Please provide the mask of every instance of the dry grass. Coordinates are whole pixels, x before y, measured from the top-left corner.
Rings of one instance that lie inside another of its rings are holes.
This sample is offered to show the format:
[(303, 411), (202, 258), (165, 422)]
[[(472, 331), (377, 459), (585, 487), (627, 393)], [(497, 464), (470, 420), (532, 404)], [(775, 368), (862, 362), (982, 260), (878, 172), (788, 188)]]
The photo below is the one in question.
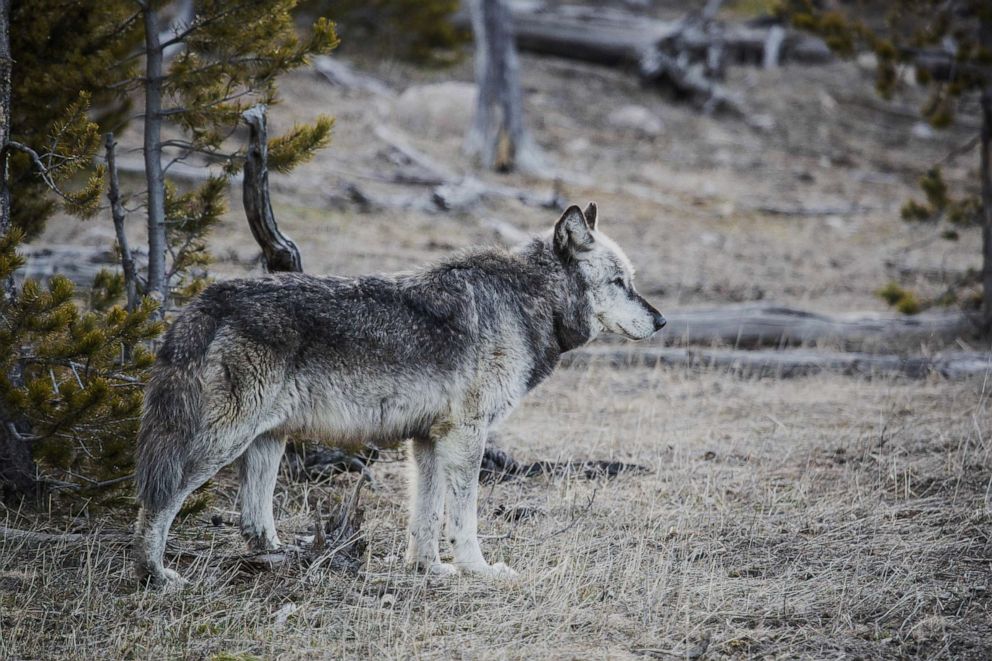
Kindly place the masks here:
[[(481, 526), (489, 559), (507, 561), (523, 575), (515, 585), (465, 578), (433, 583), (403, 570), (403, 464), (377, 464), (383, 488), (365, 498), (366, 561), (358, 573), (296, 567), (255, 575), (241, 573), (231, 561), (244, 551), (233, 527), (211, 525), (211, 514), (232, 517), (234, 486), (222, 477), (216, 506), (176, 528), (180, 547), (198, 557), (178, 561), (193, 585), (179, 595), (163, 595), (137, 588), (129, 573), (125, 546), (95, 539), (83, 545), (31, 547), (20, 542), (0, 541), (0, 658), (326, 658), (359, 657), (554, 658), (721, 656), (986, 658), (992, 651), (990, 626), (990, 437), (988, 385), (854, 380), (828, 376), (792, 381), (746, 381), (715, 373), (641, 369), (617, 371), (595, 368), (559, 371), (506, 424), (501, 443), (521, 458), (614, 458), (649, 465), (653, 473), (601, 481), (554, 478), (517, 481), (483, 488)], [(281, 482), (277, 495), (279, 527), (284, 540), (306, 532), (315, 506), (347, 495), (355, 478), (349, 475), (328, 486)], [(510, 524), (493, 513), (500, 506), (535, 506), (545, 514)], [(61, 525), (36, 519), (17, 525)]]

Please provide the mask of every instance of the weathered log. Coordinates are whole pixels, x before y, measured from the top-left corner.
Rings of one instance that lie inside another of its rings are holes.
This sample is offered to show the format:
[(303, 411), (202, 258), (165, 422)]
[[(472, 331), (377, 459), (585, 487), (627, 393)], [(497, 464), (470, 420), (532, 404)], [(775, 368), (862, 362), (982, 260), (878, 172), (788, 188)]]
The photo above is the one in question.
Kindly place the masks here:
[[(683, 28), (680, 21), (663, 21), (628, 12), (594, 6), (547, 5), (528, 1), (509, 2), (518, 49), (611, 66), (637, 66), (646, 50)], [(742, 64), (763, 65), (769, 40), (768, 35), (773, 26), (738, 24), (727, 24), (719, 35), (725, 61)], [(824, 63), (834, 60), (823, 40), (804, 33), (786, 29), (780, 48), (780, 62)], [(705, 58), (705, 54), (713, 45), (712, 38), (704, 33), (692, 32), (684, 35), (685, 45), (693, 51), (692, 56)], [(456, 20), (463, 28), (468, 26), (468, 16), (461, 16)]]
[(927, 342), (946, 342), (973, 333), (974, 327), (967, 315), (959, 312), (927, 313), (912, 316), (872, 315), (861, 313), (833, 317), (781, 306), (754, 303), (707, 308), (667, 311), (668, 325), (664, 331), (656, 336), (656, 342), (668, 344), (689, 344), (704, 345), (718, 343), (740, 348), (797, 346), (802, 345), (833, 344), (852, 349), (909, 347)]
[(649, 347), (625, 348), (589, 347), (564, 355), (562, 365), (573, 368), (601, 365), (624, 369), (632, 367), (657, 367), (662, 366), (725, 370), (743, 376), (757, 377), (790, 378), (830, 372), (853, 376), (900, 376), (917, 379), (937, 374), (949, 379), (960, 379), (992, 376), (992, 352), (951, 352), (931, 357), (832, 352), (801, 349), (785, 350), (766, 350), (696, 349)]
[(346, 188), (346, 197), (366, 208), (395, 208), (412, 209), (425, 212), (460, 210), (473, 206), (483, 198), (492, 197), (515, 199), (529, 206), (558, 209), (562, 208), (563, 201), (556, 187), (546, 193), (537, 193), (533, 191), (504, 185), (488, 183), (469, 175), (460, 175), (434, 160), (413, 146), (398, 132), (383, 126), (376, 126), (375, 135), (386, 144), (391, 153), (391, 158), (406, 174), (412, 168), (418, 181), (405, 181), (401, 183), (423, 183), (434, 187), (427, 194), (375, 195), (360, 188), (357, 184), (349, 183)]
[(0, 539), (15, 542), (22, 542), (30, 544), (65, 544), (88, 543), (95, 541), (112, 541), (127, 542), (132, 539), (132, 534), (125, 532), (81, 533), (52, 533), (17, 529), (0, 526)]

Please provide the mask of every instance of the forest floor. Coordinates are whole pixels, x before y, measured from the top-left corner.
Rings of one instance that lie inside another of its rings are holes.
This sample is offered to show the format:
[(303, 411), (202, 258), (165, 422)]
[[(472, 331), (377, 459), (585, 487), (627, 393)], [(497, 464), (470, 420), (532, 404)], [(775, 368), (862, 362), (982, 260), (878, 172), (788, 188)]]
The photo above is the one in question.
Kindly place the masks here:
[[(38, 545), (12, 538), (0, 538), (0, 658), (340, 658), (344, 657), (527, 658), (894, 657), (987, 658), (992, 651), (992, 500), (992, 432), (987, 381), (859, 379), (827, 374), (790, 380), (744, 379), (718, 371), (591, 366), (560, 370), (505, 423), (499, 442), (518, 459), (611, 459), (645, 465), (651, 472), (591, 480), (562, 476), (513, 480), (482, 489), (480, 525), (486, 554), (519, 570), (520, 581), (503, 584), (463, 577), (438, 583), (403, 570), (405, 473), (400, 449), (372, 467), (381, 487), (362, 496), (367, 551), (357, 571), (295, 567), (249, 575), (231, 561), (244, 552), (235, 527), (236, 483), (227, 472), (216, 481), (214, 503), (176, 526), (179, 568), (193, 583), (180, 594), (164, 595), (139, 588), (130, 575), (126, 542), (93, 534), (81, 542)], [(933, 297), (979, 261), (977, 229), (964, 229), (958, 242), (942, 241), (937, 227), (908, 226), (898, 216), (919, 175), (975, 132), (968, 119), (950, 132), (931, 134), (912, 117), (924, 94), (911, 86), (896, 103), (877, 99), (868, 68), (852, 63), (776, 69), (730, 68), (728, 86), (743, 95), (762, 129), (732, 118), (708, 117), (643, 88), (629, 72), (524, 55), (521, 60), (528, 122), (550, 165), (546, 177), (475, 173), (459, 149), (471, 112), (471, 63), (431, 72), (341, 52), (393, 90), (386, 94), (334, 87), (311, 70), (281, 80), (282, 104), (271, 110), (272, 134), (325, 112), (336, 117), (334, 144), (292, 175), (272, 177), (275, 212), (284, 231), (298, 242), (309, 273), (359, 273), (408, 269), (466, 247), (497, 242), (500, 222), (533, 233), (551, 227), (557, 212), (493, 197), (464, 212), (364, 209), (345, 193), (350, 183), (378, 196), (421, 194), (428, 189), (382, 182), (395, 168), (380, 132), (385, 126), (446, 168), (496, 183), (598, 204), (603, 229), (625, 247), (638, 270), (638, 288), (665, 312), (685, 306), (764, 300), (821, 312), (885, 311), (875, 291), (891, 279)], [(315, 509), (348, 496), (357, 478), (349, 474), (325, 483), (296, 483), (284, 474), (276, 495), (278, 527), (285, 541), (307, 534)], [(216, 278), (257, 274), (261, 265), (234, 187), (232, 208), (210, 240)], [(120, 516), (5, 513), (0, 524), (32, 529), (120, 532), (131, 523)], [(108, 246), (114, 232), (108, 218), (85, 223), (55, 218), (34, 245)], [(646, 107), (664, 123), (657, 135), (614, 126), (610, 115), (628, 104)], [(978, 158), (974, 152), (944, 167), (949, 181), (966, 182)], [(135, 126), (121, 138), (122, 158), (135, 158), (140, 141)], [(530, 507), (535, 515), (512, 522), (500, 513)], [(140, 213), (133, 220), (134, 243), (141, 244)]]

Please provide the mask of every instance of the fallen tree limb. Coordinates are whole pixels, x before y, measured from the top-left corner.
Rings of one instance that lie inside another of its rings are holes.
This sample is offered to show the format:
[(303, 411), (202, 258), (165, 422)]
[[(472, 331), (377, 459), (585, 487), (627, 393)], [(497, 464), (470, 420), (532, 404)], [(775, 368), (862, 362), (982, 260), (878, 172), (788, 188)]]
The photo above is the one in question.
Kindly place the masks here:
[(538, 461), (530, 463), (520, 463), (507, 453), (491, 446), (491, 441), (487, 445), (480, 470), (480, 481), (485, 483), (506, 481), (516, 478), (526, 478), (544, 475), (565, 476), (579, 476), (589, 480), (604, 477), (612, 478), (624, 473), (639, 474), (650, 472), (646, 466), (615, 461), (597, 460), (571, 461)]
[(130, 541), (132, 536), (128, 533), (124, 532), (92, 533), (52, 533), (14, 529), (0, 525), (0, 540), (5, 540), (21, 541), (34, 544), (67, 543), (65, 544), (81, 543), (92, 541)]
[(790, 378), (823, 373), (836, 373), (855, 376), (902, 376), (915, 379), (937, 374), (951, 380), (992, 375), (992, 354), (985, 352), (957, 352), (941, 354), (933, 357), (909, 357), (860, 353), (825, 352), (812, 350), (764, 350), (746, 351), (726, 349), (695, 349), (650, 347), (621, 349), (605, 347), (588, 347), (563, 356), (562, 366), (574, 368), (600, 364), (616, 368), (667, 366), (726, 370), (742, 376), (757, 377)]
[(371, 211), (379, 208), (392, 209), (411, 209), (427, 213), (460, 210), (473, 207), (484, 198), (491, 197), (515, 199), (529, 206), (559, 209), (564, 204), (556, 185), (545, 194), (499, 184), (492, 184), (470, 175), (460, 175), (434, 160), (413, 146), (398, 132), (383, 126), (376, 126), (375, 135), (391, 150), (387, 155), (398, 168), (393, 178), (393, 182), (407, 184), (423, 184), (431, 187), (428, 191), (396, 194), (378, 194), (359, 186), (353, 182), (347, 183), (338, 198), (356, 204), (364, 210)]
[(656, 337), (656, 341), (665, 344), (726, 344), (736, 348), (779, 347), (831, 343), (850, 349), (883, 348), (891, 351), (895, 347), (916, 346), (924, 342), (945, 342), (973, 333), (974, 327), (968, 317), (962, 312), (927, 313), (911, 316), (891, 316), (856, 314), (832, 317), (786, 307), (766, 304), (743, 304), (697, 309), (665, 311), (669, 322), (665, 330)]

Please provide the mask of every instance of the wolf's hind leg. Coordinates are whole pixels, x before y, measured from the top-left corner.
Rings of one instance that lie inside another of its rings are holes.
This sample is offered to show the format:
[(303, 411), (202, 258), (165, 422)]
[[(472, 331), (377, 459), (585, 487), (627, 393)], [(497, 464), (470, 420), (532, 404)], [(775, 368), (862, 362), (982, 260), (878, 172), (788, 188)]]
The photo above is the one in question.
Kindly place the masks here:
[(185, 583), (178, 573), (164, 566), (164, 556), (168, 532), (185, 499), (208, 480), (215, 472), (199, 472), (184, 478), (182, 486), (161, 501), (143, 505), (139, 517), (135, 547), (136, 559), (136, 570), (139, 578), (147, 580), (152, 586), (168, 588), (177, 587)]
[(466, 572), (491, 576), (511, 577), (517, 575), (510, 568), (501, 563), (490, 565), (483, 556), (477, 533), (477, 517), (479, 474), (486, 438), (486, 428), (474, 425), (463, 425), (455, 428), (437, 442), (437, 451), (446, 481), (446, 532), (453, 551), (455, 567)]
[(436, 454), (433, 441), (422, 438), (414, 438), (411, 443), (409, 538), (406, 560), (409, 567), (437, 574), (452, 574), (456, 571), (452, 566), (440, 562), (439, 551), (439, 539), (444, 501), (444, 478)]
[(276, 531), (273, 513), (273, 496), (278, 474), (279, 464), (285, 448), (285, 441), (279, 434), (263, 433), (253, 440), (239, 460), (241, 523), (242, 533), (252, 548), (260, 550), (272, 550), (278, 548), (280, 544)]
[[(135, 547), (137, 575), (158, 587), (171, 587), (184, 582), (176, 572), (164, 567), (164, 553), (169, 530), (185, 499), (226, 465), (235, 460), (247, 447), (256, 434), (244, 434), (244, 429), (228, 429), (221, 431), (215, 430), (210, 433), (200, 433), (185, 446), (185, 456), (179, 464), (178, 480), (163, 481), (152, 497), (143, 498), (139, 520)], [(166, 470), (166, 458), (159, 455), (157, 465), (146, 465), (143, 472), (151, 474)], [(146, 456), (146, 462), (152, 458)]]

